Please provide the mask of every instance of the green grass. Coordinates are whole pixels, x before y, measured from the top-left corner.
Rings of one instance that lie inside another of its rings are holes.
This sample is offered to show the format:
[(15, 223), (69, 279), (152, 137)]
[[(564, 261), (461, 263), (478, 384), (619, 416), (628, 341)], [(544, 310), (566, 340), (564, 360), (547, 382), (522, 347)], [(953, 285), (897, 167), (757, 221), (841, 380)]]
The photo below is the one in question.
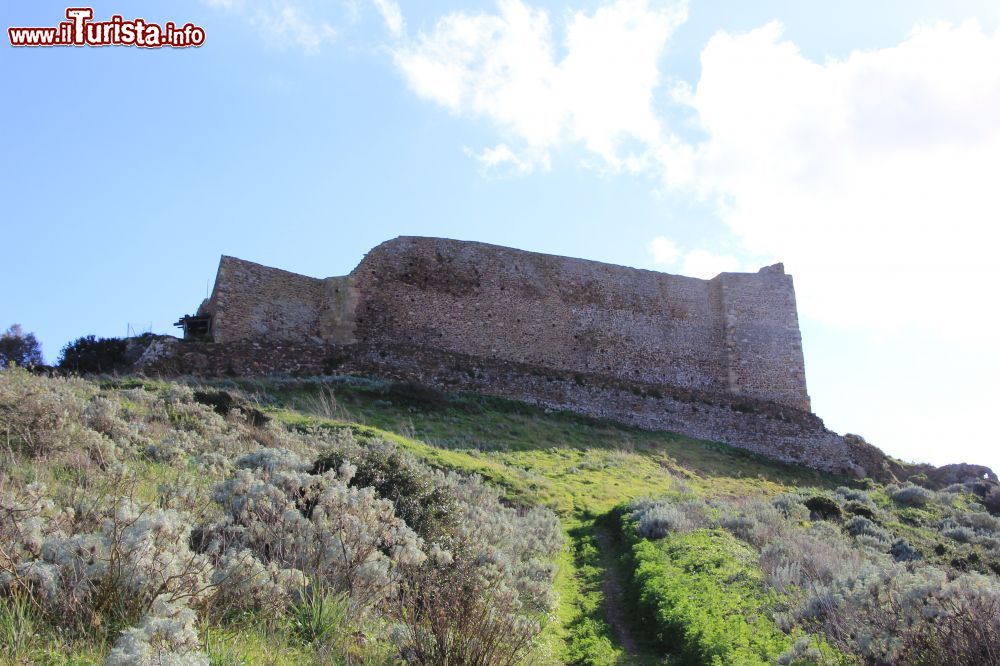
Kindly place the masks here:
[[(677, 654), (687, 664), (767, 666), (793, 643), (770, 619), (770, 614), (778, 601), (777, 597), (765, 592), (756, 554), (750, 547), (722, 530), (698, 530), (684, 534), (672, 534), (659, 541), (635, 539), (633, 544), (634, 584), (650, 630), (664, 649)], [(634, 526), (625, 524), (625, 533), (631, 535), (635, 533)]]

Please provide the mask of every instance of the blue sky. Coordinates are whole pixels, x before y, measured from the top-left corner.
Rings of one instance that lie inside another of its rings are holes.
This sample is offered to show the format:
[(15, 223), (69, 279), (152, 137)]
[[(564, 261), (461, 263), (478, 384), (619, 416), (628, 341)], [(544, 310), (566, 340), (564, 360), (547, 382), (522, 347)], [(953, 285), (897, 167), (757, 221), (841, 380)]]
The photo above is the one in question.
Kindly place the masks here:
[[(169, 332), (176, 317), (197, 308), (224, 253), (315, 276), (345, 274), (374, 244), (403, 233), (468, 239), (702, 277), (724, 270), (751, 270), (780, 259), (796, 279), (810, 393), (817, 413), (839, 432), (857, 432), (895, 456), (910, 460), (1000, 464), (993, 414), (999, 399), (996, 304), (1000, 157), (1000, 6), (993, 2), (658, 2), (644, 0), (417, 2), (382, 0), (200, 0), (148, 3), (118, 1), (94, 5), (95, 15), (200, 24), (208, 40), (198, 49), (72, 48), (20, 49), (0, 45), (0, 195), (6, 289), (0, 291), (0, 326), (18, 322), (38, 335), (50, 362), (67, 341), (84, 334), (123, 335), (129, 328)], [(67, 5), (35, 0), (4, 3), (2, 26), (56, 26)]]

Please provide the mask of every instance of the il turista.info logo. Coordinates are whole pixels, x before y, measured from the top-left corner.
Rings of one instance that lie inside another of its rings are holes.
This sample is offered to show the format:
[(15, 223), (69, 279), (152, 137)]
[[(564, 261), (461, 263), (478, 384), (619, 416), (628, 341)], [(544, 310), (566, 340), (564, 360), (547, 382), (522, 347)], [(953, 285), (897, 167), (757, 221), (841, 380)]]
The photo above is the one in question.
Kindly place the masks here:
[(203, 28), (189, 22), (181, 26), (172, 21), (161, 24), (138, 18), (127, 20), (120, 15), (113, 15), (108, 21), (94, 21), (94, 9), (89, 7), (72, 7), (65, 10), (66, 20), (53, 27), (11, 27), (7, 30), (11, 46), (15, 47), (100, 46), (131, 46), (145, 48), (176, 48), (199, 47), (205, 42), (206, 34)]

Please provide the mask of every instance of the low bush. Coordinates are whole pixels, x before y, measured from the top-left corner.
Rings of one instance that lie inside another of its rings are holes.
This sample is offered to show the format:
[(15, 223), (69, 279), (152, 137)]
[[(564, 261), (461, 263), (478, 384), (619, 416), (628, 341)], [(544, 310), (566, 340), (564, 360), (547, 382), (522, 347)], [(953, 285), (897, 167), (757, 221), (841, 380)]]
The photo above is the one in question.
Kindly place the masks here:
[(350, 481), (351, 486), (363, 488), (372, 487), (379, 496), (391, 500), (396, 515), (428, 542), (440, 542), (445, 545), (454, 529), (456, 518), (456, 500), (441, 484), (436, 483), (430, 470), (391, 446), (384, 444), (376, 444), (363, 448), (346, 444), (318, 459), (312, 467), (311, 474), (321, 474), (326, 471), (339, 469), (345, 462), (355, 469)]
[(131, 364), (127, 357), (128, 341), (120, 338), (98, 338), (92, 334), (77, 339), (67, 344), (62, 348), (58, 362), (59, 367), (72, 372), (84, 374), (95, 374), (119, 372), (128, 369)]
[(854, 500), (848, 500), (844, 506), (844, 512), (853, 516), (860, 516), (872, 521), (877, 520), (877, 511), (872, 505)]
[(836, 489), (835, 493), (844, 500), (858, 502), (862, 504), (871, 504), (872, 502), (871, 497), (868, 491), (860, 489), (854, 489), (843, 486), (841, 486)]
[(188, 666), (209, 666), (210, 662), (207, 656), (202, 653), (196, 625), (196, 614), (190, 609), (158, 599), (148, 614), (138, 626), (124, 631), (107, 658), (106, 666), (163, 666), (167, 665)]
[(696, 527), (695, 523), (682, 508), (672, 503), (658, 502), (645, 502), (636, 505), (631, 514), (633, 520), (637, 521), (637, 529), (642, 536), (649, 539), (660, 539), (672, 532), (687, 532)]
[(922, 507), (927, 505), (934, 497), (934, 492), (920, 486), (914, 485), (908, 485), (889, 492), (891, 499), (895, 502), (904, 506), (917, 507)]
[(823, 632), (833, 645), (857, 655), (867, 664), (995, 664), (998, 660), (997, 647), (1000, 643), (1000, 588), (995, 581), (976, 574), (964, 574), (952, 579), (936, 567), (924, 566), (911, 571), (897, 564), (870, 564), (830, 585), (813, 588), (799, 615), (803, 625)]
[(80, 380), (36, 376), (21, 368), (0, 370), (0, 435), (10, 452), (34, 458), (67, 451), (86, 451), (100, 444), (101, 435), (84, 426), (84, 414), (89, 399), (96, 393), (90, 385)]
[(842, 511), (839, 504), (834, 500), (828, 497), (820, 495), (816, 495), (806, 500), (805, 505), (809, 510), (812, 518), (820, 520), (840, 520), (842, 517)]
[(466, 479), (454, 474), (434, 473), (434, 484), (454, 498), (454, 519), (449, 537), (450, 550), (430, 547), (428, 561), (411, 569), (401, 584), (399, 611), (408, 641), (406, 654), (415, 662), (425, 664), (456, 663), (516, 663), (523, 657), (542, 628), (542, 622), (555, 603), (551, 587), (556, 571), (552, 561), (564, 541), (557, 520), (550, 511), (541, 509), (520, 510), (500, 505), (498, 491), (476, 478)]
[(237, 469), (233, 477), (216, 487), (215, 499), (223, 510), (223, 518), (208, 528), (202, 538), (209, 543), (205, 553), (222, 555), (231, 549), (248, 550), (263, 562), (284, 569), (297, 570), (320, 581), (332, 591), (346, 593), (355, 609), (360, 611), (385, 600), (398, 582), (400, 565), (425, 560), (422, 541), (405, 523), (394, 515), (392, 502), (379, 498), (373, 488), (348, 488), (352, 468), (344, 464), (340, 471), (314, 475), (298, 471), (294, 456), (257, 456), (249, 463), (245, 460), (238, 461), (237, 466), (255, 464), (252, 468)]
[(869, 519), (862, 516), (855, 516), (845, 523), (845, 529), (862, 545), (873, 548), (879, 552), (886, 552), (890, 547), (892, 542), (892, 538), (891, 534)]
[(809, 519), (810, 511), (804, 504), (805, 498), (796, 493), (786, 493), (775, 498), (772, 502), (773, 506), (787, 519), (799, 521), (803, 521)]
[(922, 559), (922, 555), (917, 550), (912, 547), (906, 539), (897, 539), (892, 545), (889, 552), (896, 562), (907, 562)]

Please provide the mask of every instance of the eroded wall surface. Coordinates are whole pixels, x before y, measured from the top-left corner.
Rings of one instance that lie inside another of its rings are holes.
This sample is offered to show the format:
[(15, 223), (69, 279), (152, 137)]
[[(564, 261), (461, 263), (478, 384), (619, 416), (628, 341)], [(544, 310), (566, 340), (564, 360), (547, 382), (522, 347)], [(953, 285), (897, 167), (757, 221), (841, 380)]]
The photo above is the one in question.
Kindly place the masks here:
[(371, 251), (352, 274), (361, 295), (356, 312), (358, 342), (379, 344), (406, 343), (488, 358), (522, 362), (564, 370), (611, 374), (625, 379), (747, 394), (809, 410), (792, 279), (777, 267), (754, 274), (725, 273), (710, 281), (477, 243), (428, 238), (402, 237), (381, 245)]
[(610, 375), (627, 380), (746, 395), (809, 410), (792, 279), (776, 266), (754, 274), (724, 273), (710, 281), (478, 243), (419, 237), (400, 237), (375, 247), (349, 276), (324, 279), (310, 278), (224, 256), (212, 297), (204, 309), (212, 316), (215, 342), (246, 340), (305, 341), (390, 347), (401, 343), (486, 359), (510, 361), (565, 371)]
[(227, 256), (222, 256), (212, 295), (198, 313), (212, 315), (212, 334), (214, 342), (230, 342), (249, 339), (263, 339), (293, 341), (321, 341), (321, 313), (328, 309), (330, 300), (323, 280), (312, 278)]
[(414, 381), (448, 391), (464, 391), (518, 400), (542, 406), (612, 420), (652, 430), (663, 430), (716, 442), (721, 442), (781, 461), (803, 465), (826, 472), (857, 477), (887, 478), (887, 458), (876, 448), (853, 436), (842, 437), (826, 429), (816, 415), (772, 402), (734, 394), (659, 386), (597, 374), (581, 374), (499, 359), (487, 359), (411, 345), (333, 345), (254, 340), (227, 343), (168, 341), (142, 369), (146, 374), (224, 376), (243, 376), (351, 374), (393, 380)]

